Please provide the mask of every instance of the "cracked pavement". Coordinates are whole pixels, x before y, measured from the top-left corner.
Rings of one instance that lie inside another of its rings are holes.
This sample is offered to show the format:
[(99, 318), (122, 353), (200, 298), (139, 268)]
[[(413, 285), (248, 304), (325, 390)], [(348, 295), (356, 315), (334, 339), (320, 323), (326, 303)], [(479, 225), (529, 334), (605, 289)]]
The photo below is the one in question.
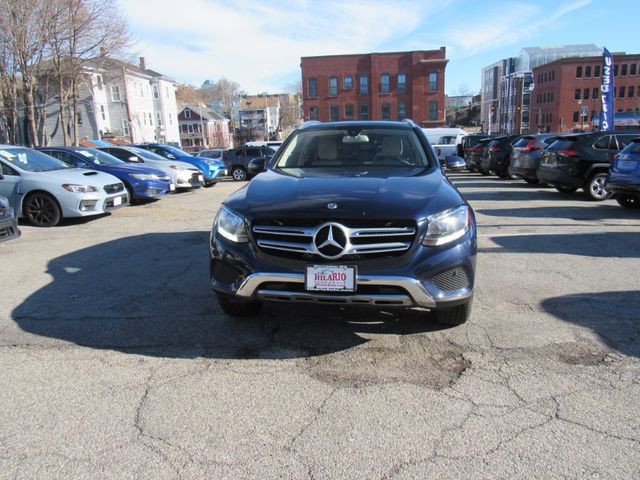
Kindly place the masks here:
[(104, 218), (69, 222), (50, 230), (23, 225), (23, 238), (0, 247), (0, 365), (0, 479), (56, 478), (299, 478), (392, 479), (417, 478), (638, 478), (640, 474), (640, 276), (640, 212), (620, 208), (613, 200), (591, 204), (579, 194), (563, 195), (550, 188), (468, 174), (450, 176), (475, 209), (479, 227), (477, 287), (471, 321), (457, 328), (444, 328), (431, 322), (425, 312), (270, 304), (257, 317), (237, 320), (224, 316), (208, 286), (207, 244), (209, 230), (219, 203), (240, 185), (229, 181), (208, 189), (172, 195), (159, 202), (121, 209)]

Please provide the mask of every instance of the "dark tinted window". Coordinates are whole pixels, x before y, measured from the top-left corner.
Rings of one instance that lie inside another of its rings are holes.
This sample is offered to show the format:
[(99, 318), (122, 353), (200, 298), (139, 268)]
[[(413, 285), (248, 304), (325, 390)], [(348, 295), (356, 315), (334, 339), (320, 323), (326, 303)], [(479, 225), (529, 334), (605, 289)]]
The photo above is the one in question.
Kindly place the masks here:
[(555, 150), (569, 150), (573, 148), (576, 142), (576, 138), (559, 138), (547, 148)]
[(17, 176), (18, 174), (15, 170), (1, 162), (0, 163), (0, 172), (4, 175)]
[(634, 141), (637, 137), (637, 135), (616, 135), (618, 142), (619, 149), (623, 149), (624, 148)]
[(534, 137), (522, 137), (516, 141), (513, 145), (515, 148), (519, 148), (526, 147), (529, 143), (530, 141), (534, 139)]
[[(612, 139), (614, 138), (611, 136), (603, 136), (603, 137), (596, 141), (592, 146), (596, 149), (606, 150), (610, 149)], [(613, 144), (613, 148), (615, 149), (615, 141)]]
[(247, 148), (244, 153), (245, 155), (250, 156), (259, 156), (261, 155), (260, 148)]

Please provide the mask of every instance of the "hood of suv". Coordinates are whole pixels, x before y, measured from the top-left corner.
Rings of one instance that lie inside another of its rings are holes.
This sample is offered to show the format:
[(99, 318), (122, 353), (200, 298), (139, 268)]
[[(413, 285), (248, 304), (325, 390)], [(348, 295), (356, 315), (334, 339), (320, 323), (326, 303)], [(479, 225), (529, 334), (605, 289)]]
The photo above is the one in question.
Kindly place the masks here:
[[(456, 206), (460, 203), (458, 194), (451, 185), (438, 174), (410, 176), (378, 176), (356, 177), (351, 176), (295, 177), (272, 171), (268, 171), (257, 176), (245, 187), (230, 197), (225, 204), (242, 214), (255, 218), (299, 217), (381, 219), (419, 219), (442, 210)], [(335, 204), (337, 208), (331, 208), (328, 204)]]

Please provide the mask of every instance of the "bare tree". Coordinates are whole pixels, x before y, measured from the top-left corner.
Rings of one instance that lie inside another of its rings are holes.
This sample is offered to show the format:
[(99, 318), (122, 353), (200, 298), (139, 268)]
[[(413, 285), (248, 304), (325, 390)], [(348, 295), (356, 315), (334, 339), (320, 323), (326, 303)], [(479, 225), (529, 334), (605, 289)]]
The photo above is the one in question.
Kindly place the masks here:
[(188, 105), (195, 105), (197, 106), (206, 105), (206, 101), (200, 90), (193, 86), (187, 85), (178, 85), (176, 89), (176, 101), (179, 109), (181, 109)]

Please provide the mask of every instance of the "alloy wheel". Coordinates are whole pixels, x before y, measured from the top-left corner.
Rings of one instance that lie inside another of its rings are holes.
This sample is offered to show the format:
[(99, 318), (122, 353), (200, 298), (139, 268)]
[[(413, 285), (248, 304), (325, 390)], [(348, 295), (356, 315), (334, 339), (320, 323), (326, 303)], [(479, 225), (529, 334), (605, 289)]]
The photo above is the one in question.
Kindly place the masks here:
[(49, 195), (37, 193), (30, 196), (27, 202), (26, 209), (26, 216), (31, 223), (37, 226), (46, 227), (55, 226), (60, 220), (60, 211), (56, 203)]

